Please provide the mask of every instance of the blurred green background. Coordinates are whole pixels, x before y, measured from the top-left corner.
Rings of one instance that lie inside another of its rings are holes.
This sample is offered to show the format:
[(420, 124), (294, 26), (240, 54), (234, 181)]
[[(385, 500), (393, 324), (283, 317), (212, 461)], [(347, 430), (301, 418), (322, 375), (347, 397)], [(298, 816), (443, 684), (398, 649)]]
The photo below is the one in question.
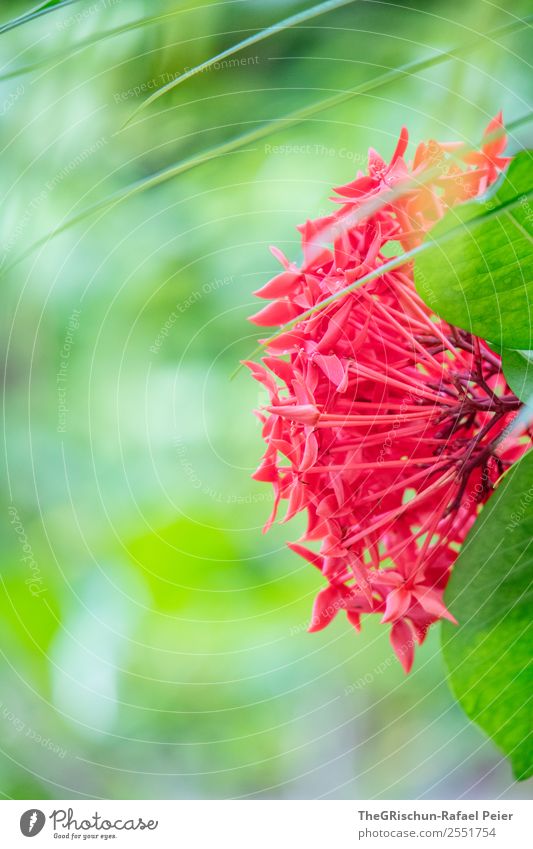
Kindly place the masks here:
[[(260, 533), (272, 505), (269, 487), (249, 480), (262, 452), (259, 425), (251, 411), (262, 399), (247, 373), (228, 379), (239, 360), (250, 353), (258, 334), (245, 318), (257, 309), (252, 294), (277, 268), (267, 248), (273, 243), (298, 260), (297, 223), (327, 212), (332, 187), (354, 178), (369, 145), (389, 156), (403, 122), (415, 143), (428, 137), (477, 141), (490, 117), (502, 107), (507, 122), (527, 113), (529, 36), (524, 31), (492, 41), (479, 35), (526, 13), (529, 3), (443, 2), (356, 2), (237, 54), (241, 61), (202, 72), (119, 130), (150, 89), (265, 26), (305, 6), (301, 3), (119, 0), (81, 1), (0, 35), (2, 342), (4, 377), (0, 619), (0, 790), (6, 798), (319, 798), (523, 798), (532, 786), (514, 784), (508, 764), (463, 714), (448, 691), (435, 628), (407, 678), (392, 657), (386, 628), (369, 619), (358, 636), (342, 617), (319, 635), (304, 632), (320, 577), (283, 545), (300, 534), (299, 521)], [(155, 171), (395, 66), (475, 39), (479, 46), (461, 59), (401, 80), (194, 170), (80, 223), (18, 261), (34, 242), (91, 203)], [(24, 4), (2, 2), (5, 20), (25, 10)], [(525, 127), (510, 139), (511, 150), (527, 142)], [(151, 15), (160, 19), (128, 28)]]

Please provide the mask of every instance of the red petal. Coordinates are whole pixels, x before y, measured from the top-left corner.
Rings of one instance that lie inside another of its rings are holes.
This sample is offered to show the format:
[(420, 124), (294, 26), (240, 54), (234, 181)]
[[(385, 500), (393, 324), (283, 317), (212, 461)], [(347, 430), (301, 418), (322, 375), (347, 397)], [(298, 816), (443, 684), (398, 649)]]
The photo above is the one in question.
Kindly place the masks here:
[(289, 301), (282, 300), (278, 300), (266, 306), (257, 313), (248, 318), (249, 321), (259, 326), (269, 326), (282, 325), (296, 317), (300, 311)]
[(319, 417), (319, 412), (312, 404), (304, 404), (296, 405), (286, 405), (266, 406), (265, 409), (272, 414), (279, 415), (292, 421), (308, 425), (314, 425)]
[(347, 610), (346, 612), (348, 620), (354, 627), (359, 633), (361, 629), (360, 618), (360, 614), (353, 611)]
[(421, 588), (413, 591), (413, 593), (419, 603), (427, 613), (439, 619), (445, 618), (457, 625), (457, 621), (442, 602), (434, 591), (427, 589)]
[(297, 479), (291, 487), (286, 514), (281, 521), (282, 524), (286, 523), (304, 508), (307, 495), (306, 489)]
[(280, 263), (286, 270), (289, 267), (290, 263), (288, 259), (280, 249), (275, 246), (270, 246), (270, 250), (272, 254)]
[(299, 468), (300, 472), (305, 472), (315, 464), (318, 456), (318, 442), (314, 433), (310, 432), (306, 439), (304, 453)]
[(425, 160), (428, 153), (428, 149), (427, 145), (422, 141), (418, 146), (416, 150), (413, 162), (413, 169), (416, 170)]
[(316, 553), (297, 543), (288, 542), (287, 545), (292, 551), (305, 559), (322, 572), (323, 564), (323, 557)]
[(276, 517), (280, 499), (280, 489), (278, 484), (275, 484), (274, 487), (275, 495), (273, 507), (272, 511), (268, 519), (263, 528), (263, 534), (267, 533), (270, 528), (275, 520)]
[(337, 187), (333, 190), (343, 197), (354, 198), (359, 198), (367, 194), (374, 189), (376, 185), (375, 180), (371, 177), (361, 177), (350, 183), (343, 186)]
[(278, 480), (278, 472), (276, 464), (271, 460), (264, 459), (256, 470), (251, 476), (253, 480), (264, 482), (274, 482)]
[(345, 368), (339, 358), (335, 355), (328, 355), (316, 354), (313, 361), (318, 365), (331, 382), (335, 384), (336, 387), (340, 387), (345, 380)]
[(317, 348), (318, 351), (323, 352), (333, 348), (343, 333), (346, 333), (346, 329), (345, 324), (352, 308), (352, 300), (348, 297), (346, 301), (330, 318), (327, 331), (319, 342)]
[(401, 130), (398, 142), (395, 150), (391, 160), (391, 166), (395, 163), (397, 159), (403, 156), (407, 148), (408, 142), (408, 130), (404, 125)]
[(263, 360), (264, 364), (280, 379), (284, 381), (289, 389), (295, 376), (294, 373), (294, 369), (292, 365), (284, 360), (279, 359), (272, 357), (264, 357)]
[[(507, 142), (507, 136), (502, 133), (502, 134), (483, 145), (483, 150), (486, 155), (493, 158), (502, 153), (506, 146)], [(488, 137), (491, 136), (503, 128), (503, 116), (501, 110), (489, 123), (484, 133), (484, 137)]]
[(399, 620), (393, 624), (390, 634), (390, 640), (394, 651), (403, 667), (406, 674), (411, 670), (414, 658), (414, 640), (412, 631), (408, 624), (403, 620)]
[(297, 332), (292, 332), (290, 331), (282, 334), (268, 343), (268, 349), (277, 353), (288, 353), (294, 350), (294, 349), (303, 345), (304, 339), (303, 335)]
[(268, 389), (272, 399), (278, 397), (278, 388), (271, 375), (267, 372), (265, 368), (259, 364), (252, 361), (242, 361), (242, 364), (249, 368), (254, 378)]
[(340, 587), (329, 586), (319, 592), (314, 602), (311, 622), (308, 629), (310, 633), (321, 630), (327, 626), (335, 617), (343, 605), (343, 600)]
[(387, 595), (385, 613), (381, 621), (383, 623), (399, 619), (405, 614), (409, 607), (411, 602), (411, 593), (403, 588), (392, 589)]
[(368, 167), (369, 171), (372, 175), (376, 175), (380, 177), (387, 170), (387, 165), (384, 159), (379, 155), (375, 149), (369, 147), (368, 156)]
[(303, 275), (290, 271), (284, 271), (273, 278), (262, 287), (254, 292), (255, 295), (262, 298), (278, 298), (290, 294), (296, 287), (297, 282)]

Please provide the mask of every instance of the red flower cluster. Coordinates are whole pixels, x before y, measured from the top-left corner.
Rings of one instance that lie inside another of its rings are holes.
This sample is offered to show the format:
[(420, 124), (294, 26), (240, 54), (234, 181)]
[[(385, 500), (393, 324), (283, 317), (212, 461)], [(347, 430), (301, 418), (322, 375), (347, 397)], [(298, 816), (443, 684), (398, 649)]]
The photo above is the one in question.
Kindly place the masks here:
[[(499, 357), (481, 340), (442, 321), (430, 312), (415, 290), (412, 264), (405, 264), (342, 296), (269, 342), (263, 364), (247, 363), (256, 379), (267, 389), (271, 403), (258, 412), (267, 448), (254, 479), (272, 483), (276, 501), (265, 531), (275, 518), (281, 499), (288, 501), (284, 522), (305, 509), (309, 522), (302, 541), (322, 541), (319, 552), (295, 543), (289, 547), (319, 569), (328, 585), (317, 594), (309, 631), (323, 629), (342, 608), (357, 631), (362, 613), (378, 613), (391, 627), (391, 643), (406, 672), (412, 667), (415, 644), (423, 641), (430, 625), (441, 618), (453, 619), (441, 600), (458, 549), (501, 473), (525, 450), (518, 440), (498, 451), (496, 443), (520, 404), (502, 379)], [(459, 165), (460, 148), (452, 144), (420, 144), (411, 164), (403, 159), (409, 138), (404, 128), (389, 165), (373, 149), (369, 150), (368, 173), (337, 189), (339, 208), (333, 215), (301, 225), (303, 263), (298, 267), (276, 249), (272, 249), (284, 269), (255, 294), (273, 301), (250, 319), (261, 327), (285, 324), (385, 263), (384, 247), (391, 241), (413, 249), (449, 206), (483, 192), (509, 160), (502, 157), (501, 114), (489, 124), (482, 151), (464, 155)], [(318, 244), (324, 233), (333, 234), (331, 248)], [(409, 181), (409, 190), (392, 196), (389, 191)], [(368, 202), (384, 194), (382, 205)]]

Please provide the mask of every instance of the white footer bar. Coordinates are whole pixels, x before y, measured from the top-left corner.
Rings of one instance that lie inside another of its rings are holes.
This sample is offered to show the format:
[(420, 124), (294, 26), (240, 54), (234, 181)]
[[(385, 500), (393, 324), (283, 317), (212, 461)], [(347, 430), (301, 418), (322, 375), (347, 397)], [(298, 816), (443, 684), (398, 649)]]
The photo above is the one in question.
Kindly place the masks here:
[(367, 849), (456, 847), (481, 847), (487, 849), (530, 849), (533, 845), (533, 805), (525, 801), (344, 801), (172, 801), (0, 801), (1, 845), (7, 847), (91, 846), (144, 847), (189, 847), (204, 849), (230, 846), (234, 849), (290, 849), (302, 846), (306, 849), (323, 849), (334, 846), (336, 840), (343, 841), (343, 846)]

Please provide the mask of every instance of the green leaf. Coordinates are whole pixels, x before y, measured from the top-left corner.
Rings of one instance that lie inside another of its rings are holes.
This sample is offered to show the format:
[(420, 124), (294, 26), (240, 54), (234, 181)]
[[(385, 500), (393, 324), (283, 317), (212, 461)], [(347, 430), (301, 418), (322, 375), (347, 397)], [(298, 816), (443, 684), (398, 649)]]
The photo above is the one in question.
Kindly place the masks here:
[(525, 401), (533, 395), (533, 351), (520, 351), (508, 349), (503, 349), (502, 354), (502, 364), (505, 377), (509, 386), (518, 398)]
[(470, 719), (480, 725), (509, 758), (516, 778), (520, 780), (533, 775), (533, 667), (531, 660), (533, 625), (531, 618), (531, 595), (533, 587), (533, 452), (529, 452), (513, 467), (483, 510), (468, 536), (453, 571), (445, 596), (446, 604), (458, 621), (458, 627), (444, 621), (442, 629), (442, 644), (452, 690)]
[[(431, 252), (435, 245), (442, 245), (467, 232), (476, 228), (480, 222), (485, 222), (492, 217), (496, 218), (504, 213), (506, 214), (522, 202), (522, 197), (517, 197), (508, 201), (504, 208), (496, 207), (487, 212), (478, 212), (478, 215), (455, 227), (439, 236), (438, 241), (432, 242), (428, 241), (387, 261), (348, 286), (341, 289), (316, 304), (293, 319), (279, 327), (277, 331), (263, 340), (260, 344), (246, 359), (254, 359), (259, 352), (277, 338), (347, 294), (390, 271), (402, 266), (409, 261), (417, 259), (423, 254)], [(415, 180), (411, 178), (396, 184), (395, 188), (389, 190), (378, 197), (362, 203), (350, 219), (350, 226), (365, 217), (372, 214), (392, 200), (406, 194), (414, 187), (418, 188), (426, 182), (431, 181), (439, 170), (439, 165), (424, 172), (423, 178), (419, 177)], [(241, 369), (242, 365), (235, 370), (232, 376), (236, 375)], [(427, 288), (426, 279), (423, 286)], [(494, 346), (497, 351), (499, 346)]]
[[(490, 195), (451, 210), (431, 232), (425, 242), (431, 249), (420, 256), (415, 265), (415, 281), (419, 294), (436, 313), (449, 322), (504, 347), (530, 350), (533, 346), (530, 306), (533, 298), (533, 211), (531, 205), (533, 186), (533, 157), (531, 151), (523, 151), (513, 160), (503, 181)], [(475, 226), (466, 226), (462, 232), (459, 224), (468, 224), (474, 217), (479, 219)], [(457, 231), (453, 239), (441, 240), (452, 228)]]

